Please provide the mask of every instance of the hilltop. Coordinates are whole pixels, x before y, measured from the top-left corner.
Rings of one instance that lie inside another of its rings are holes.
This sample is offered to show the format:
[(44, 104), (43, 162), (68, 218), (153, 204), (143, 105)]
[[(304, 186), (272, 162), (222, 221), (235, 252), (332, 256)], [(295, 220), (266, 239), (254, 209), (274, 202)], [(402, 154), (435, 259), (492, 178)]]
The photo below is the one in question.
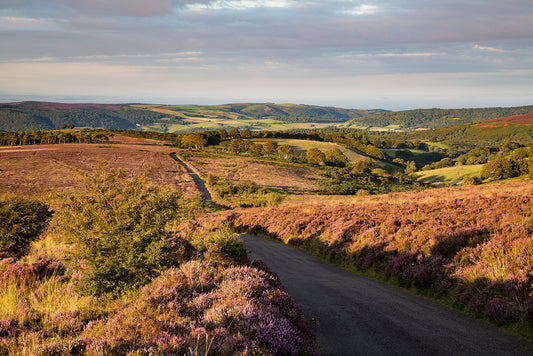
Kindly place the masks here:
[(385, 110), (368, 110), (346, 109), (308, 105), (282, 104), (259, 104), (255, 103), (206, 106), (188, 105), (126, 104), (101, 104), (79, 103), (71, 104), (47, 102), (20, 102), (0, 104), (0, 130), (10, 131), (43, 130), (58, 129), (64, 125), (69, 126), (111, 129), (138, 129), (165, 132), (177, 132), (224, 128), (277, 129), (318, 128), (346, 122), (351, 119), (381, 112)]

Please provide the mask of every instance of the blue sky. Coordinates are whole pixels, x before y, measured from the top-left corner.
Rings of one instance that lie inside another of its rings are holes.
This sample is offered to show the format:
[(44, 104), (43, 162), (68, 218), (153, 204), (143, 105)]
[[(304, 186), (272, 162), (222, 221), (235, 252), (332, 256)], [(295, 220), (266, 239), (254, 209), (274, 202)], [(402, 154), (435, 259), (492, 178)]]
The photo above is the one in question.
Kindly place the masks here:
[(0, 0), (0, 101), (35, 100), (193, 104), (214, 104), (236, 102), (302, 103), (357, 108), (383, 108), (392, 110), (437, 107), (446, 108), (533, 105), (533, 1), (529, 0), (373, 0), (366, 1), (336, 0), (330, 1), (270, 0)]

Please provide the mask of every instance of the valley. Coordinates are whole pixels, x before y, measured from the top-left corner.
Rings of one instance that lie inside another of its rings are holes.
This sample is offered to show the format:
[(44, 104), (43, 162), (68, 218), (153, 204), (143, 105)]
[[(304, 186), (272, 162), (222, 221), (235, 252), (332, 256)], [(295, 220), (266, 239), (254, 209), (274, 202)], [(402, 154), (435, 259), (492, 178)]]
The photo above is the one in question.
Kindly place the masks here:
[[(296, 109), (289, 105), (242, 104), (213, 107), (141, 105), (126, 110), (148, 110), (166, 116), (180, 111), (175, 120), (219, 125), (203, 131), (173, 133), (125, 129), (103, 130), (73, 127), (46, 131), (0, 132), (0, 215), (9, 218), (0, 252), (0, 301), (0, 327), (7, 336), (0, 340), (0, 350), (15, 354), (49, 354), (58, 349), (85, 354), (146, 351), (156, 346), (165, 352), (184, 353), (196, 348), (207, 354), (254, 352), (278, 354), (340, 354), (357, 347), (355, 352), (394, 354), (400, 342), (403, 352), (414, 354), (438, 353), (453, 338), (462, 340), (455, 353), (528, 354), (533, 333), (533, 304), (530, 275), (533, 268), (532, 143), (530, 114), (418, 132), (353, 131), (337, 127), (276, 131), (231, 127), (245, 115), (283, 114)], [(365, 321), (351, 326), (357, 346), (327, 335), (329, 326), (355, 319)], [(24, 213), (43, 224), (28, 241), (17, 239), (18, 214)], [(339, 266), (336, 277), (319, 277), (319, 271), (304, 272), (304, 252), (315, 256), (318, 266)], [(327, 293), (315, 298), (334, 308), (323, 311), (315, 301), (304, 298), (306, 287)], [(38, 203), (50, 210), (34, 217), (25, 208)], [(429, 332), (422, 347), (416, 335), (426, 335), (413, 325), (422, 324)], [(374, 285), (385, 300), (354, 292), (364, 289), (371, 294)], [(437, 323), (454, 332), (431, 335)], [(314, 277), (331, 280), (329, 284), (313, 288)], [(391, 325), (405, 337), (396, 341), (389, 331)], [(350, 303), (336, 287), (358, 297)], [(417, 310), (418, 322), (401, 308)], [(283, 244), (298, 248), (282, 253)], [(285, 265), (274, 256), (287, 254)], [(381, 337), (375, 339), (363, 333), (369, 330)]]

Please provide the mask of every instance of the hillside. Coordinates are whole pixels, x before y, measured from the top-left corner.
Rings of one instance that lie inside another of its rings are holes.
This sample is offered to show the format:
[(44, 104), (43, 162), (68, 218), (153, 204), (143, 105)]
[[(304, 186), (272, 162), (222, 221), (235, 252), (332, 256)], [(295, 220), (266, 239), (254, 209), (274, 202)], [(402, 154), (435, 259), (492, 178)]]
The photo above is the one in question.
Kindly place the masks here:
[(515, 142), (526, 145), (533, 143), (533, 113), (526, 113), (528, 114), (499, 117), (481, 121), (436, 129), (410, 132), (375, 132), (369, 133), (369, 137), (383, 139), (416, 140), (443, 144), (460, 148), (470, 148), (481, 146), (499, 146), (509, 142)]
[(435, 129), (454, 125), (465, 124), (473, 122), (531, 113), (533, 112), (533, 106), (521, 106), (504, 108), (500, 107), (490, 108), (448, 109), (421, 109), (402, 111), (378, 113), (369, 115), (359, 118), (352, 119), (344, 125), (346, 127), (379, 130), (379, 129), (398, 130)]
[(533, 264), (531, 235), (532, 231), (533, 188), (529, 181), (516, 181), (489, 185), (416, 191), (368, 197), (328, 198), (317, 196), (298, 196), (275, 207), (243, 209), (206, 216), (203, 225), (219, 226), (230, 223), (241, 231), (265, 235), (308, 251), (344, 268), (366, 273), (450, 304), (471, 314), (510, 328), (530, 337), (533, 306), (530, 272)]
[(142, 125), (150, 124), (158, 121), (167, 116), (165, 114), (143, 110), (139, 110), (130, 105), (124, 104), (71, 104), (40, 102), (23, 102), (19, 103), (0, 104), (0, 130), (10, 131), (43, 130), (57, 129), (64, 125), (74, 125), (77, 127), (88, 127), (112, 129), (135, 129), (137, 124)]
[(360, 110), (304, 105), (282, 104), (234, 104), (211, 106), (181, 105), (129, 104), (95, 104), (81, 103), (73, 104), (42, 102), (22, 102), (14, 103), (0, 104), (0, 130), (13, 131), (45, 130), (58, 129), (63, 125), (81, 127), (87, 127), (111, 129), (139, 129), (163, 132), (177, 132), (224, 128), (277, 129), (288, 129), (322, 127), (346, 122), (350, 119), (380, 112), (384, 110)]

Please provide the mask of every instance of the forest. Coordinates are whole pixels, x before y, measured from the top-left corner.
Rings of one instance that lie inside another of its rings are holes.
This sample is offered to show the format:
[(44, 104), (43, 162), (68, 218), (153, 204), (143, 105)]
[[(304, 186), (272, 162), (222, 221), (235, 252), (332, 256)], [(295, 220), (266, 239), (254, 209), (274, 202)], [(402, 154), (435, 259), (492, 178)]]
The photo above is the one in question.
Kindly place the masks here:
[(523, 106), (506, 108), (500, 107), (491, 108), (461, 109), (420, 109), (401, 111), (388, 112), (368, 115), (362, 118), (351, 119), (346, 125), (361, 128), (393, 126), (398, 129), (410, 130), (421, 129), (436, 129), (454, 125), (464, 124), (479, 121), (529, 113), (533, 112), (533, 106)]

